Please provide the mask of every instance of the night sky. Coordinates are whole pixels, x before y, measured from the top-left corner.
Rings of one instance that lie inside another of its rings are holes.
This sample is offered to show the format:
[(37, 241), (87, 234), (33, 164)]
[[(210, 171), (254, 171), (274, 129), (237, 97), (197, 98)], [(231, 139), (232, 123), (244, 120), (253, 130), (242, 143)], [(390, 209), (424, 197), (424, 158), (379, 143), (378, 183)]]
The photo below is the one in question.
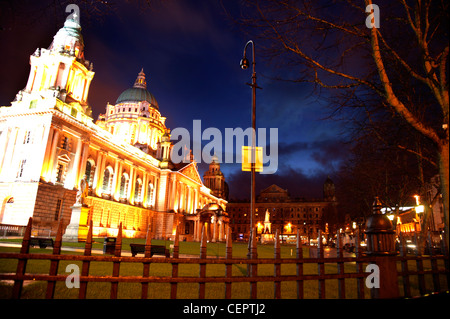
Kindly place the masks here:
[[(234, 23), (227, 18), (219, 1), (179, 1), (162, 4), (155, 2), (150, 9), (143, 3), (133, 3), (118, 4), (107, 10), (99, 4), (98, 9), (104, 13), (93, 13), (87, 16), (81, 11), (81, 23), (85, 46), (85, 58), (93, 62), (95, 75), (89, 92), (89, 101), (96, 120), (99, 113), (104, 113), (107, 102), (114, 103), (121, 92), (132, 86), (139, 71), (143, 68), (147, 79), (148, 90), (155, 96), (159, 104), (161, 115), (167, 117), (166, 126), (172, 130), (177, 127), (184, 127), (192, 133), (193, 120), (201, 120), (203, 130), (209, 127), (216, 127), (224, 134), (226, 128), (251, 128), (251, 89), (246, 83), (251, 81), (251, 70), (241, 70), (239, 64), (247, 38)], [(257, 175), (257, 192), (275, 183), (281, 187), (289, 190), (291, 196), (311, 198), (322, 198), (322, 186), (328, 174), (332, 179), (347, 155), (342, 142), (343, 129), (338, 121), (325, 120), (329, 112), (326, 103), (314, 94), (312, 87), (307, 84), (280, 82), (272, 78), (290, 70), (277, 69), (263, 60), (258, 54), (258, 43), (256, 43), (256, 67), (258, 85), (264, 89), (257, 91), (257, 128), (278, 128), (278, 170), (275, 175)], [(24, 1), (1, 5), (0, 58), (0, 105), (10, 105), (16, 93), (26, 85), (29, 71), (29, 56), (39, 47), (47, 48), (67, 15), (64, 11), (69, 1), (55, 5), (53, 1)], [(227, 164), (223, 163), (221, 167), (230, 188), (230, 198), (248, 198), (250, 189), (250, 172), (241, 172), (241, 163)], [(227, 1), (227, 10), (237, 14), (239, 7)], [(206, 163), (199, 163), (200, 175), (208, 168)]]

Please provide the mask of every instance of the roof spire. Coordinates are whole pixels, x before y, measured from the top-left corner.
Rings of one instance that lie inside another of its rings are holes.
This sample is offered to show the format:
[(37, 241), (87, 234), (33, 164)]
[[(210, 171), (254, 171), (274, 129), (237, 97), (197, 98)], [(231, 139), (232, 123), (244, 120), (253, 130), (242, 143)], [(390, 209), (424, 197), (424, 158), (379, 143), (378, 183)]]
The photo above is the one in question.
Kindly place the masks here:
[(146, 89), (147, 87), (147, 85), (145, 77), (145, 73), (143, 72), (143, 68), (142, 68), (138, 75), (138, 76), (135, 82), (133, 87), (136, 88), (141, 88)]

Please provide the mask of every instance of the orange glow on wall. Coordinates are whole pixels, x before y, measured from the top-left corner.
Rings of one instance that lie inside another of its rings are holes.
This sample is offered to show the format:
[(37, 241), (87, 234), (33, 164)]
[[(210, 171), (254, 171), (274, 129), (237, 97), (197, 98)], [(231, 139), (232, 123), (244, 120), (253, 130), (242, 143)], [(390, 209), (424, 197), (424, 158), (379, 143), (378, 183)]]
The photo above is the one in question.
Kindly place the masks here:
[(408, 223), (399, 225), (400, 227), (400, 231), (404, 233), (410, 233), (418, 231), (420, 231), (420, 225), (417, 223)]

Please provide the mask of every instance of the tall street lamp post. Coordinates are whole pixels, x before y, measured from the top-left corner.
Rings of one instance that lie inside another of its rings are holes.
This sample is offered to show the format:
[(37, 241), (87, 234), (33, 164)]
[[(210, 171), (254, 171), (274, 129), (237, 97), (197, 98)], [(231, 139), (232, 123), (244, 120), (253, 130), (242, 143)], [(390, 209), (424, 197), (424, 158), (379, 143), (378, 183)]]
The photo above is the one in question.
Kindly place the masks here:
[(249, 40), (245, 45), (243, 53), (243, 57), (240, 62), (241, 68), (245, 70), (249, 67), (250, 63), (246, 56), (246, 51), (249, 44), (253, 45), (252, 46), (252, 84), (246, 83), (252, 87), (252, 135), (251, 158), (251, 194), (250, 217), (250, 232), (248, 248), (248, 257), (251, 258), (251, 243), (254, 235), (256, 236), (254, 229), (255, 215), (255, 174), (256, 152), (256, 90), (257, 86), (256, 82), (255, 59), (255, 47), (253, 41)]

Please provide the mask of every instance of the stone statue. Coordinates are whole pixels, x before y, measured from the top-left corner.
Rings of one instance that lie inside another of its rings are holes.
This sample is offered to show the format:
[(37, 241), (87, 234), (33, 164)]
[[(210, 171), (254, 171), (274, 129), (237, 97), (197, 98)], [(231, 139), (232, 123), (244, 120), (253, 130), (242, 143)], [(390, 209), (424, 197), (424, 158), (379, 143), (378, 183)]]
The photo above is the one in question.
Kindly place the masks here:
[(80, 182), (80, 186), (78, 191), (76, 195), (76, 201), (75, 205), (82, 206), (86, 206), (85, 199), (88, 194), (89, 187), (84, 177)]
[(269, 222), (270, 220), (269, 221), (270, 217), (270, 213), (268, 209), (266, 209), (265, 216), (265, 222)]

